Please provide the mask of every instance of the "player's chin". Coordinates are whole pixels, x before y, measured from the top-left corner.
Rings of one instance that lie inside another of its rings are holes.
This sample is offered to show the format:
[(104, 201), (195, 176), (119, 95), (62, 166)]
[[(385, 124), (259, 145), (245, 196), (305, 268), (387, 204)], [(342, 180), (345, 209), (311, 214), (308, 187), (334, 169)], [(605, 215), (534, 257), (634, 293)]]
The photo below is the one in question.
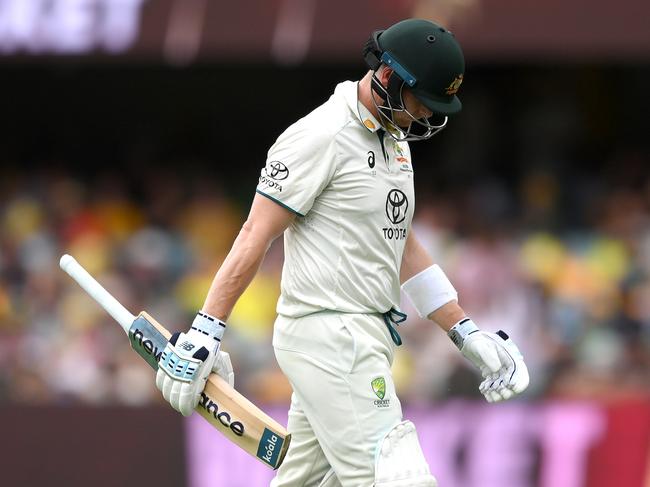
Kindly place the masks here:
[(412, 120), (401, 120), (397, 119), (399, 120), (395, 120), (396, 125), (401, 129), (405, 129), (405, 130), (409, 128), (411, 124)]

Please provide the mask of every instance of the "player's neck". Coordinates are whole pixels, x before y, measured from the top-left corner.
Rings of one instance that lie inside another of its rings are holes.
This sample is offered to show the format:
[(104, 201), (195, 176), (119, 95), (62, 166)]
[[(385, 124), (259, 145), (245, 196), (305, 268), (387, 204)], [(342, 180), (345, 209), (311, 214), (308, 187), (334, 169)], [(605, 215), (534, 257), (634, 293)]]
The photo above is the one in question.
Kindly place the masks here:
[(372, 88), (371, 84), (372, 78), (372, 72), (370, 71), (359, 81), (358, 94), (358, 98), (360, 103), (378, 120), (380, 120), (380, 116), (376, 106), (372, 99)]

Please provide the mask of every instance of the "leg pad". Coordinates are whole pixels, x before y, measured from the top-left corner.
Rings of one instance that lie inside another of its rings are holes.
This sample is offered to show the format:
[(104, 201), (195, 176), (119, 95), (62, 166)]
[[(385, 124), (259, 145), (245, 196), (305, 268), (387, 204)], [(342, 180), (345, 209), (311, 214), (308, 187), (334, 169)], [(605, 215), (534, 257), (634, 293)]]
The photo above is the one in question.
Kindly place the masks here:
[(410, 421), (403, 421), (390, 430), (378, 446), (375, 463), (375, 487), (437, 487), (438, 483), (431, 473), (420, 446), (414, 424)]

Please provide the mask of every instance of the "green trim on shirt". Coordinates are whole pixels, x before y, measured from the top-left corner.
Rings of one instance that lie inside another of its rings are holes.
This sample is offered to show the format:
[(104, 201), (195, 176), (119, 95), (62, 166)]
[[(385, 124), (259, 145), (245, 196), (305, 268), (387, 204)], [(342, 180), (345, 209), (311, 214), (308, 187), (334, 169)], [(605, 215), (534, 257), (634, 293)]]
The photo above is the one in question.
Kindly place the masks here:
[(265, 193), (256, 188), (256, 192), (261, 195), (264, 196), (288, 210), (294, 213), (299, 216), (303, 217), (306, 216), (302, 214), (275, 198)]

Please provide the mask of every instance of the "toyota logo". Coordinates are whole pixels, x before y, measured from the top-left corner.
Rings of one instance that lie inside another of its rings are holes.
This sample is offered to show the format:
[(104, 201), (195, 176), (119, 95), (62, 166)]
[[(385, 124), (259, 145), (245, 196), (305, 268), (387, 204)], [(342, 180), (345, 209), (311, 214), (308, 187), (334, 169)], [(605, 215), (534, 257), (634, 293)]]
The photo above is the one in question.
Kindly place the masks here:
[(393, 189), (388, 192), (386, 203), (386, 213), (390, 221), (394, 224), (399, 224), (405, 220), (408, 208), (408, 201), (405, 193), (397, 189)]
[(271, 161), (265, 169), (266, 174), (271, 178), (275, 180), (283, 180), (287, 178), (289, 174), (288, 168), (282, 163), (278, 161)]

